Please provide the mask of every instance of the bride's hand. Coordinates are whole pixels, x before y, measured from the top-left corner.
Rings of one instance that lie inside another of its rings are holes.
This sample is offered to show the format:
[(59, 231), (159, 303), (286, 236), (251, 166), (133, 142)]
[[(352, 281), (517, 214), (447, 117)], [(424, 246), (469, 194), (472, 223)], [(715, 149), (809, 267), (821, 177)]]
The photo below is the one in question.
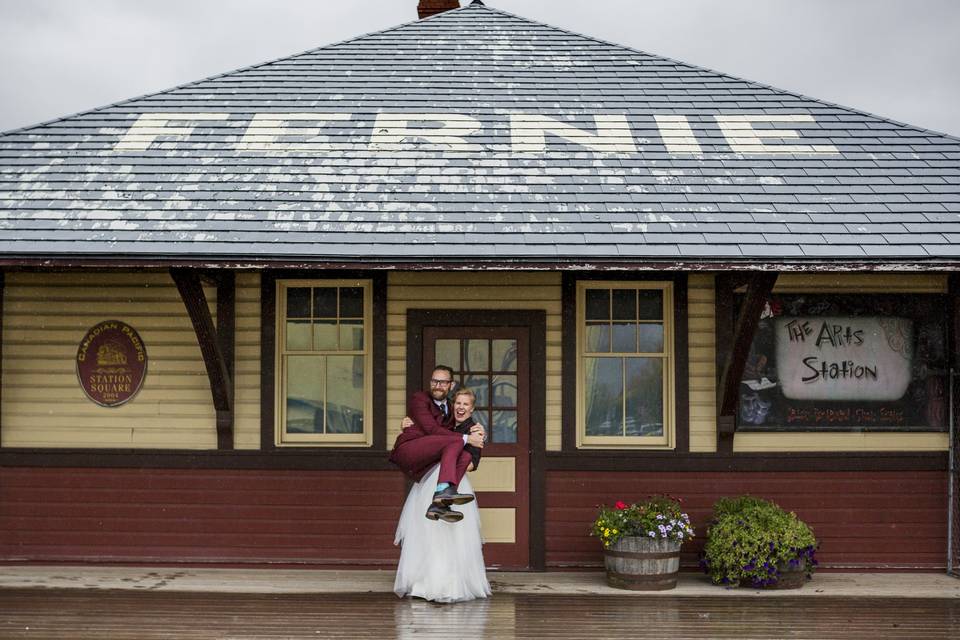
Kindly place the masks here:
[(473, 432), (467, 437), (467, 443), (474, 446), (478, 448), (483, 448), (484, 444), (485, 438), (481, 433)]

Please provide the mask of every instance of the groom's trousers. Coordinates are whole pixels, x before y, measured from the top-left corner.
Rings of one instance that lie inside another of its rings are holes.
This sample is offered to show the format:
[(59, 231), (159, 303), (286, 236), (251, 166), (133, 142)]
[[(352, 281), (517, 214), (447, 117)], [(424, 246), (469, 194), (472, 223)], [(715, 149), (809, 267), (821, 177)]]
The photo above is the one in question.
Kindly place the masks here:
[(465, 450), (462, 437), (458, 434), (428, 435), (404, 442), (393, 451), (391, 458), (415, 480), (419, 480), (431, 467), (439, 461), (440, 467), (438, 482), (445, 482), (457, 486), (462, 479), (472, 459), (470, 453)]

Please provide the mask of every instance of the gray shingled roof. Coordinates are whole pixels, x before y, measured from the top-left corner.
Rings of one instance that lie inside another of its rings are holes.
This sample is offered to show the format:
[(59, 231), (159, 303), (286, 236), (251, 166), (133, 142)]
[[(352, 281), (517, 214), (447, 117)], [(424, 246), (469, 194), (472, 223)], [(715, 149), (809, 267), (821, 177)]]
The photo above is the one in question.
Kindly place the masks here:
[[(161, 260), (442, 261), (621, 262), (815, 262), (953, 263), (960, 251), (960, 140), (533, 22), (492, 8), (474, 5), (427, 19), (0, 136), (0, 256), (6, 262), (47, 257), (132, 257)], [(425, 121), (402, 114), (438, 114)]]

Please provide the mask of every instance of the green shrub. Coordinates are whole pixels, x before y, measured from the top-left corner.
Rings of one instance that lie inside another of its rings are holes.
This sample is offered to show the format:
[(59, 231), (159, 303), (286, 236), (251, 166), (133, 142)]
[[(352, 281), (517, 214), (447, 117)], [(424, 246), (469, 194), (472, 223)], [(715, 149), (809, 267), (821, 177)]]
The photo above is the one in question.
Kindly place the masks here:
[(815, 552), (817, 543), (812, 530), (793, 513), (785, 511), (772, 502), (750, 496), (720, 499), (714, 506), (714, 518), (707, 530), (707, 537), (701, 562), (702, 567), (715, 584), (734, 586), (746, 584), (756, 587), (772, 586), (777, 583), (783, 571), (802, 570), (810, 577), (816, 566)]
[(750, 508), (775, 506), (769, 501), (749, 495), (721, 498), (714, 504), (713, 511), (714, 519), (732, 513), (740, 513)]

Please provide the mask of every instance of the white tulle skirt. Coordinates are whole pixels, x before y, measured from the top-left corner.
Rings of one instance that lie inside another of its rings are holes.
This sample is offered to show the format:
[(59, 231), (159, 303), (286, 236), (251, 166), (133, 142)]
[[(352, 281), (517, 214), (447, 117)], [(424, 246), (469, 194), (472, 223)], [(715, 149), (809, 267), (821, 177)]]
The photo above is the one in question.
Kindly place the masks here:
[[(455, 523), (429, 520), (425, 515), (433, 496), (439, 474), (439, 463), (411, 488), (399, 519), (394, 543), (402, 545), (394, 587), (394, 591), (400, 598), (408, 595), (436, 602), (458, 602), (487, 597), (492, 593), (486, 576), (482, 550), (482, 541), (477, 501), (450, 507), (463, 513), (465, 518)], [(457, 487), (461, 493), (474, 493), (466, 475)]]

